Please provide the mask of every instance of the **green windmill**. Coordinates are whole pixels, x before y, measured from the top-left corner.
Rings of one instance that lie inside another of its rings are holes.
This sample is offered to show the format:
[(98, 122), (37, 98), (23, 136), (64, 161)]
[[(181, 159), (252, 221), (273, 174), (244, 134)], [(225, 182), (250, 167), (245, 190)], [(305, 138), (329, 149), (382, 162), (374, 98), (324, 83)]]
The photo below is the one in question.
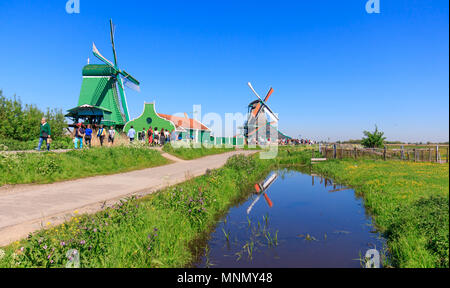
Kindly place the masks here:
[(83, 77), (82, 85), (78, 103), (78, 107), (68, 110), (66, 117), (70, 118), (77, 124), (80, 120), (89, 122), (91, 124), (102, 124), (110, 126), (122, 127), (130, 120), (124, 85), (139, 92), (139, 81), (137, 80), (124, 70), (120, 69), (117, 62), (117, 57), (115, 49), (114, 34), (115, 28), (111, 19), (110, 22), (110, 30), (112, 47), (114, 59), (114, 63), (110, 61), (101, 54), (93, 42), (93, 54), (105, 64), (97, 65), (89, 64), (83, 67), (82, 73)]

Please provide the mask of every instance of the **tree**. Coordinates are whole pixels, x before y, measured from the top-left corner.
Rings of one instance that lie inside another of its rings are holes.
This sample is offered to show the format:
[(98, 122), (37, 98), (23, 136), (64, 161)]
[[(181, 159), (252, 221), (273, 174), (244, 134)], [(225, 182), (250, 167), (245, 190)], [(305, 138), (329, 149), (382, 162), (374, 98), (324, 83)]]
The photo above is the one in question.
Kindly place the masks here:
[(364, 147), (369, 148), (381, 148), (384, 146), (384, 142), (386, 138), (387, 137), (382, 137), (384, 136), (384, 132), (378, 131), (378, 128), (375, 124), (375, 131), (372, 133), (368, 131), (363, 132), (366, 137), (362, 139), (361, 143)]
[(64, 115), (61, 110), (52, 109), (52, 110), (48, 109), (46, 113), (43, 112), (33, 105), (23, 105), (21, 101), (15, 96), (11, 99), (6, 98), (0, 89), (0, 138), (17, 140), (22, 141), (26, 141), (33, 140), (39, 137), (40, 125), (40, 121), (42, 117), (46, 117), (49, 124), (51, 125), (52, 137), (57, 138), (63, 136), (64, 131), (63, 130), (67, 125), (65, 121)]

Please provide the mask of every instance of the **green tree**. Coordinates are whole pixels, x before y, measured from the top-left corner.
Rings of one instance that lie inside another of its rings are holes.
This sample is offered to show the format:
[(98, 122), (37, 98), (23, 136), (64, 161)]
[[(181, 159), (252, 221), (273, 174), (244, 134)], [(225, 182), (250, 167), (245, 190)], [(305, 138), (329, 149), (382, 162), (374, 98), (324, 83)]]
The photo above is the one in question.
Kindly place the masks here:
[(384, 136), (384, 132), (378, 131), (378, 128), (375, 124), (375, 131), (372, 133), (368, 131), (363, 132), (366, 137), (362, 139), (361, 143), (364, 147), (369, 148), (381, 148), (384, 146), (384, 142), (386, 138), (387, 137), (382, 137)]
[(47, 109), (46, 114), (33, 105), (23, 105), (21, 101), (15, 95), (13, 98), (9, 99), (4, 96), (1, 89), (0, 92), (0, 138), (7, 139), (12, 139), (22, 141), (26, 141), (33, 140), (39, 137), (40, 123), (41, 117), (46, 117), (51, 127), (53, 139), (63, 136), (64, 128), (67, 127), (66, 121), (62, 110), (52, 109)]

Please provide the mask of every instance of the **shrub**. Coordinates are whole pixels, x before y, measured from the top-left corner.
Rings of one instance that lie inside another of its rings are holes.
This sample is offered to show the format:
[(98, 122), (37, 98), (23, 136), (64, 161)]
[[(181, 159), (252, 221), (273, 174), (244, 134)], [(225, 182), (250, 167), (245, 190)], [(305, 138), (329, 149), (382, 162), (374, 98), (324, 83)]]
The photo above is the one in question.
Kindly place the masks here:
[(375, 127), (375, 131), (372, 133), (368, 131), (363, 132), (366, 137), (362, 139), (361, 143), (364, 147), (369, 148), (382, 148), (384, 145), (384, 141), (387, 137), (383, 137), (384, 133), (385, 132), (378, 131), (378, 127), (376, 125)]
[(45, 116), (52, 129), (52, 138), (56, 139), (63, 136), (65, 127), (68, 127), (61, 109), (49, 109), (49, 107), (45, 113), (35, 106), (27, 104), (23, 105), (19, 98), (15, 96), (10, 99), (4, 97), (0, 89), (0, 138), (12, 139), (22, 141), (29, 141), (39, 137), (40, 127), (40, 120)]

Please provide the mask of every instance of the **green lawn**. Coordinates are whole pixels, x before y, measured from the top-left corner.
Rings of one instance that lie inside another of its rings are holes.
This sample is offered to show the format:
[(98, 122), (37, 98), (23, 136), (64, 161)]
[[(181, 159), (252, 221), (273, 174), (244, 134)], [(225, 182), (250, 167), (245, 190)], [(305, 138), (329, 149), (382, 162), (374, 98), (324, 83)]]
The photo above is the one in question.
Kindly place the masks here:
[[(8, 139), (0, 138), (0, 151), (21, 151), (32, 150), (37, 148), (39, 142), (39, 138), (29, 141), (20, 141), (12, 139)], [(73, 148), (72, 138), (68, 137), (60, 137), (62, 138), (53, 139), (53, 142), (51, 144), (51, 150), (64, 149), (69, 149)], [(46, 149), (45, 141), (42, 146), (42, 150)]]
[(315, 164), (313, 169), (317, 172), (328, 176), (341, 183), (352, 186), (358, 194), (362, 195), (365, 201), (365, 206), (371, 211), (377, 225), (387, 238), (393, 266), (398, 267), (449, 267), (449, 164), (421, 163), (410, 163), (398, 161), (348, 160), (332, 160), (325, 163)]
[(0, 186), (8, 184), (18, 184), (35, 183), (40, 184), (100, 175), (119, 173), (162, 165), (169, 163), (158, 151), (152, 150), (146, 148), (117, 146), (112, 148), (94, 148), (62, 153), (43, 152), (39, 153), (29, 153), (7, 154), (0, 153)]
[(163, 147), (163, 151), (168, 153), (181, 159), (187, 160), (191, 160), (211, 155), (224, 153), (228, 152), (235, 151), (235, 147), (229, 148), (224, 148), (226, 147), (218, 148), (214, 147), (208, 148), (202, 146), (194, 149), (191, 145), (187, 145), (174, 148), (171, 144), (167, 144)]

